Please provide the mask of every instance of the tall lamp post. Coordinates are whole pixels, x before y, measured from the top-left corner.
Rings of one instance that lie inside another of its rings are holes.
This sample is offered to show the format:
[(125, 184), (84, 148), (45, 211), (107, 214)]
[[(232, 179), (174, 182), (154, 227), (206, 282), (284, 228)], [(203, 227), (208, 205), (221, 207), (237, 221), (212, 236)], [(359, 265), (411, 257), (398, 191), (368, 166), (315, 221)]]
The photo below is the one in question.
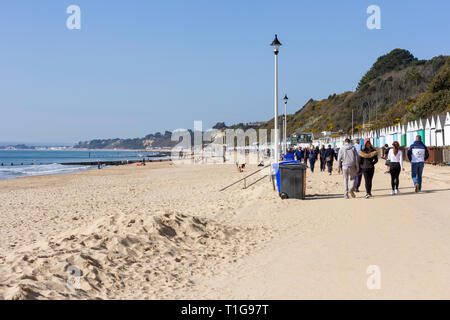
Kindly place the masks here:
[(275, 162), (279, 164), (279, 144), (278, 121), (278, 58), (279, 48), (282, 44), (278, 41), (277, 34), (275, 34), (275, 38), (271, 44), (272, 47), (274, 47), (275, 65), (275, 92), (274, 119), (274, 148)]
[(283, 130), (284, 148), (284, 154), (288, 153), (287, 152), (287, 107), (288, 99), (287, 94), (285, 94), (284, 101), (285, 108), (284, 109), (284, 126)]

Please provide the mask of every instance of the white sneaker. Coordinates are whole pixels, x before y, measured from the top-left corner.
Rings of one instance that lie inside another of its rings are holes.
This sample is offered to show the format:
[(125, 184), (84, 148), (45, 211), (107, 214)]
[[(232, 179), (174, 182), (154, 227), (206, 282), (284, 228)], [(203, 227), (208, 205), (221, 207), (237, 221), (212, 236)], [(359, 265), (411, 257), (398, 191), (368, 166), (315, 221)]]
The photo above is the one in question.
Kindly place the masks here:
[(391, 192), (391, 195), (395, 195), (396, 194), (394, 190)]
[(396, 194), (399, 194), (400, 192), (397, 188), (396, 190)]
[(395, 195), (398, 194), (398, 190), (394, 190), (394, 193)]

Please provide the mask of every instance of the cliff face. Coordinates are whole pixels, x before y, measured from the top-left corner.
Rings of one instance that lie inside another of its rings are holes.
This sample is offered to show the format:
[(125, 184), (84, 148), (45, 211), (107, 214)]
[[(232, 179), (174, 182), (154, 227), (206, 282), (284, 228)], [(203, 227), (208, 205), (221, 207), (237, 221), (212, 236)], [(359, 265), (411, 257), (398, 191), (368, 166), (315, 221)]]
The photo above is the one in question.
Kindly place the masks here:
[(167, 131), (163, 134), (159, 133), (154, 134), (150, 134), (142, 138), (124, 139), (97, 139), (89, 141), (80, 142), (73, 148), (103, 149), (139, 149), (154, 148), (173, 147), (178, 143), (171, 141), (172, 132)]

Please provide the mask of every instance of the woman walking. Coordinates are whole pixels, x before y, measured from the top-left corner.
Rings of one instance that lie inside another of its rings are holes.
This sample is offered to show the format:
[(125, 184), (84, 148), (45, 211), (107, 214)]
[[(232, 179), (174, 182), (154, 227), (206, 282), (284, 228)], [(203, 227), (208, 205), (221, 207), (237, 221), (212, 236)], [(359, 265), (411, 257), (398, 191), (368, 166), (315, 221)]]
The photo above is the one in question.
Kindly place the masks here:
[(387, 161), (389, 161), (390, 165), (389, 174), (390, 172), (391, 176), (392, 195), (395, 195), (399, 193), (399, 177), (400, 173), (404, 170), (403, 165), (403, 159), (402, 152), (400, 149), (399, 143), (396, 140), (393, 144), (393, 148), (389, 150), (389, 152), (387, 157)]
[(360, 169), (364, 177), (365, 183), (366, 194), (365, 198), (369, 198), (372, 197), (371, 191), (372, 189), (372, 182), (374, 174), (375, 169), (375, 165), (378, 161), (378, 153), (373, 147), (369, 139), (364, 145), (364, 148), (359, 152), (360, 160)]

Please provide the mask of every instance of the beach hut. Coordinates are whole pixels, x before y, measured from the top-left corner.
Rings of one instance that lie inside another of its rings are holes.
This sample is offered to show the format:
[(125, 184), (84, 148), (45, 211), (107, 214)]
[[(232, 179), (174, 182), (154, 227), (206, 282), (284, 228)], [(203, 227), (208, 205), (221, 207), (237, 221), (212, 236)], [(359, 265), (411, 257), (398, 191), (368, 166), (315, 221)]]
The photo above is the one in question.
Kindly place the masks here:
[(371, 130), (369, 136), (372, 146), (376, 145), (375, 144), (375, 131), (373, 130)]
[(403, 147), (407, 147), (407, 143), (406, 130), (406, 126), (404, 125), (400, 125), (400, 133), (398, 134), (401, 134), (401, 146)]
[(444, 133), (444, 143), (446, 146), (450, 146), (450, 113), (447, 113), (445, 122)]
[(435, 118), (433, 117), (431, 118), (430, 127), (430, 146), (436, 146), (436, 125)]
[(431, 123), (430, 119), (428, 119), (426, 120), (425, 129), (425, 138), (424, 143), (426, 146), (430, 146), (431, 144)]
[(399, 125), (393, 127), (393, 141), (398, 141), (399, 143), (398, 134), (398, 126)]
[(381, 147), (380, 138), (380, 130), (377, 130), (375, 131), (376, 133), (375, 139), (377, 147)]
[(384, 146), (386, 143), (386, 129), (384, 128), (380, 130), (380, 146)]
[(417, 120), (413, 122), (413, 129), (412, 142), (413, 144), (418, 133), (418, 122)]
[(419, 119), (418, 122), (418, 128), (417, 135), (420, 135), (422, 138), (423, 143), (425, 140), (425, 132), (424, 128), (425, 130), (424, 124), (422, 119)]
[(389, 146), (390, 144), (391, 146), (394, 141), (394, 128), (392, 125), (390, 128), (389, 126), (389, 131), (387, 132), (389, 132), (388, 137), (389, 143), (388, 141)]
[(436, 132), (435, 130), (436, 138), (436, 146), (441, 147), (439, 146), (444, 146), (444, 131), (445, 121), (444, 116), (439, 116), (439, 114), (436, 118)]
[(413, 122), (408, 122), (407, 127), (406, 134), (407, 142), (407, 146), (410, 146), (412, 144), (414, 140), (413, 136), (414, 134), (413, 129), (414, 131), (414, 126)]

